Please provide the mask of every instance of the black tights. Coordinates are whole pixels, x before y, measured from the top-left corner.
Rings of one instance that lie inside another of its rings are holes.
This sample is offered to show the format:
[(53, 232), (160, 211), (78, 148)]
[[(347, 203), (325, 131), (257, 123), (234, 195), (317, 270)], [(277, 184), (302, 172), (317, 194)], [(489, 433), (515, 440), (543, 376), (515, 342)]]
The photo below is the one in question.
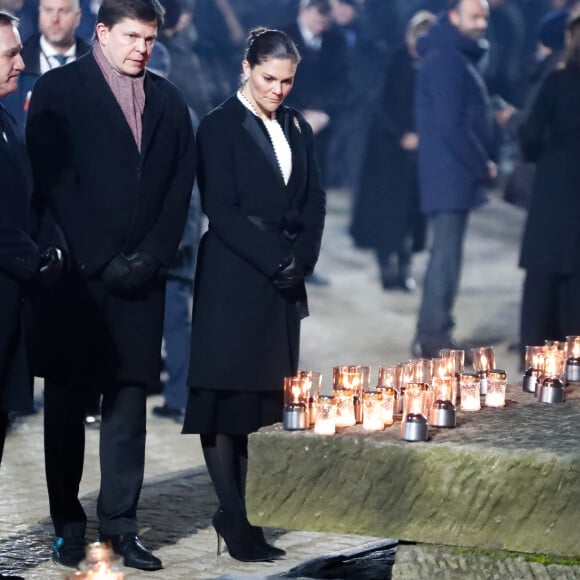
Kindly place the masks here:
[(225, 512), (246, 515), (245, 498), (245, 493), (248, 457), (248, 435), (202, 434), (200, 438), (206, 464), (221, 507)]

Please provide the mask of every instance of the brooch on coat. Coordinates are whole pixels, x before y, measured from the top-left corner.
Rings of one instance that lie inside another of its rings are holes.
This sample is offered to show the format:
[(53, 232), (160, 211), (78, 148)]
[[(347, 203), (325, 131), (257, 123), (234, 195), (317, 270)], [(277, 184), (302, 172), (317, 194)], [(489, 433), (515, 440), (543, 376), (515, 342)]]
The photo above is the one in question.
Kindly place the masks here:
[(294, 124), (296, 128), (299, 132), (299, 133), (303, 133), (302, 132), (299, 121), (298, 121), (297, 117), (294, 116), (293, 118)]

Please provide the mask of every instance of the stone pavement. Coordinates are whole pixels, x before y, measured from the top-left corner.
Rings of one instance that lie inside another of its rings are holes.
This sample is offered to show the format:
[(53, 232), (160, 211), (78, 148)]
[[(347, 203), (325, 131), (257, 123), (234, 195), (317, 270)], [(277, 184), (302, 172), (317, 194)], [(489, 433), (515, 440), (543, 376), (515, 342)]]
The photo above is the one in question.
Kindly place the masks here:
[[(151, 574), (127, 569), (126, 578), (201, 579), (274, 577), (311, 558), (360, 546), (376, 538), (295, 531), (269, 530), (269, 538), (289, 552), (286, 560), (270, 563), (248, 564), (235, 561), (226, 554), (216, 557), (216, 539), (210, 523), (217, 502), (203, 463), (197, 436), (180, 436), (178, 424), (151, 416), (148, 428), (146, 476), (140, 507), (141, 534), (145, 543), (163, 559), (166, 569)], [(322, 371), (326, 388), (330, 386), (331, 366), (338, 364), (371, 364), (392, 363), (408, 359), (420, 294), (381, 291), (377, 268), (370, 252), (355, 250), (347, 234), (350, 199), (344, 192), (331, 192), (326, 230), (319, 271), (332, 282), (328, 287), (310, 287), (311, 316), (303, 324), (302, 367)], [(457, 307), (457, 338), (471, 342), (496, 345), (498, 366), (505, 368), (511, 378), (517, 375), (517, 359), (506, 347), (516, 340), (521, 274), (516, 267), (523, 213), (496, 200), (474, 214), (469, 230), (461, 294)], [(52, 539), (44, 477), (42, 443), (42, 412), (15, 428), (8, 438), (0, 476), (0, 573), (17, 572), (26, 579), (62, 579), (67, 570), (51, 563), (49, 547)], [(401, 548), (401, 568), (394, 566), (393, 577), (406, 578), (569, 578), (580, 569), (565, 568), (562, 576), (547, 575), (548, 567), (532, 573), (522, 564), (519, 572), (484, 574), (485, 565), (473, 565), (473, 576), (465, 567), (466, 556), (443, 555), (433, 556), (433, 547), (405, 547)], [(87, 429), (85, 473), (80, 492), (89, 515), (89, 539), (96, 537), (95, 518), (96, 491), (98, 487), (97, 430)], [(425, 266), (425, 254), (414, 262), (419, 281)], [(159, 403), (161, 397), (151, 397), (149, 407)]]

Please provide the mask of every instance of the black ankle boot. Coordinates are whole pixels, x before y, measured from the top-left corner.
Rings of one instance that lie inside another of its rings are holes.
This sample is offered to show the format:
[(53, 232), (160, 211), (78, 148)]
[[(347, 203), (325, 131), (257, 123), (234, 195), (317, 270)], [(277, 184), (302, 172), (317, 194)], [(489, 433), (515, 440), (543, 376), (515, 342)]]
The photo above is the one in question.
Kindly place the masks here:
[(255, 539), (258, 543), (262, 545), (268, 550), (272, 553), (273, 559), (279, 559), (286, 556), (286, 551), (280, 548), (278, 548), (268, 543), (265, 538), (262, 527), (256, 526), (251, 525), (251, 529)]
[(222, 537), (225, 542), (231, 557), (240, 561), (248, 562), (269, 561), (275, 559), (273, 553), (257, 540), (247, 519), (244, 514), (232, 514), (224, 511), (220, 508), (213, 518), (212, 523), (217, 534), (218, 542), (218, 547), (217, 551), (218, 555), (221, 553), (221, 543)]

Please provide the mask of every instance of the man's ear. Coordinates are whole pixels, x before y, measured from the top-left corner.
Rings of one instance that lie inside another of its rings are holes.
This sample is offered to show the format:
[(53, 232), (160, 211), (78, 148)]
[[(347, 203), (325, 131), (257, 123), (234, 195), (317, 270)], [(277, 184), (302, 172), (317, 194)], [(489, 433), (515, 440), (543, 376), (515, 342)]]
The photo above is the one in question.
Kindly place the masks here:
[(460, 18), (458, 11), (458, 10), (454, 8), (448, 11), (448, 17), (451, 23), (452, 24), (457, 27), (459, 26)]

